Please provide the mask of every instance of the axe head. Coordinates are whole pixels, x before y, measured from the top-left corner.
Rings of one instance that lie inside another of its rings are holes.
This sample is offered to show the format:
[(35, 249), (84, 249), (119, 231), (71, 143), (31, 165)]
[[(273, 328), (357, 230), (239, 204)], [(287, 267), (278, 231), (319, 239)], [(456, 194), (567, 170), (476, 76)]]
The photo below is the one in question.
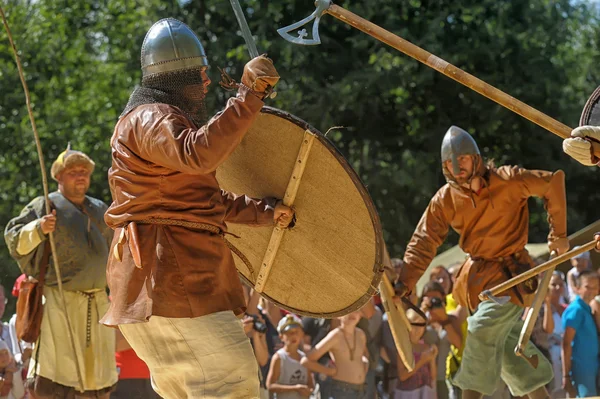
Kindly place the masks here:
[[(321, 16), (331, 6), (332, 2), (331, 0), (316, 0), (315, 2), (316, 10), (309, 16), (300, 21), (288, 26), (278, 29), (277, 32), (286, 40), (293, 43), (303, 45), (317, 45), (321, 43), (318, 29)], [(307, 38), (308, 34), (307, 29), (302, 27), (309, 23), (314, 20), (312, 28), (312, 39)], [(298, 36), (293, 36), (291, 32), (296, 30), (301, 29), (296, 32)]]
[(505, 296), (497, 297), (496, 296), (492, 294), (491, 290), (485, 290), (479, 295), (479, 299), (484, 300), (488, 299), (500, 305), (504, 305), (510, 301), (510, 297), (509, 296)]
[(519, 344), (515, 349), (515, 355), (522, 357), (525, 360), (536, 370), (539, 364), (539, 360), (538, 355), (535, 354), (531, 356), (527, 356), (524, 352), (524, 348), (522, 348)]

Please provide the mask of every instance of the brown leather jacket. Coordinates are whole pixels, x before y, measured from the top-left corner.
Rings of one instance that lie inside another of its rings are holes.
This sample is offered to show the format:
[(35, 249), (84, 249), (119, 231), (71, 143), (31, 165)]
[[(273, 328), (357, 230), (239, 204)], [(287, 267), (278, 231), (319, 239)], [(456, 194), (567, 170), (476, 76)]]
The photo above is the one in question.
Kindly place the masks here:
[[(172, 225), (146, 224), (149, 219), (157, 218), (208, 224), (226, 231), (226, 222), (272, 227), (274, 199), (257, 200), (220, 190), (215, 171), (239, 144), (262, 108), (264, 102), (241, 86), (236, 97), (230, 99), (225, 109), (199, 129), (177, 108), (166, 104), (150, 104), (138, 106), (118, 121), (111, 141), (112, 151), (112, 166), (108, 174), (113, 201), (105, 215), (106, 224), (115, 230), (107, 268), (107, 279), (111, 294), (111, 307), (101, 322), (108, 325), (144, 322), (152, 315), (167, 317), (196, 317), (220, 311), (233, 310), (239, 314), (245, 307), (243, 292), (231, 252), (220, 235), (201, 230)], [(129, 240), (129, 245), (118, 246), (122, 254), (115, 257), (115, 247), (125, 226), (124, 238)], [(141, 268), (136, 267), (134, 263), (135, 250), (139, 252)], [(132, 238), (132, 227), (137, 229), (138, 244)]]
[[(483, 176), (486, 183), (477, 195), (451, 182), (442, 187), (432, 199), (421, 219), (406, 250), (404, 259), (405, 265), (400, 272), (400, 280), (412, 289), (430, 264), (451, 227), (460, 235), (459, 247), (470, 256), (459, 271), (453, 293), (458, 303), (474, 311), (479, 303), (478, 295), (482, 291), (508, 279), (507, 270), (513, 275), (531, 267), (532, 261), (524, 247), (528, 240), (529, 215), (527, 201), (532, 196), (543, 198), (550, 226), (549, 243), (566, 236), (566, 198), (563, 171), (552, 172), (527, 170), (517, 167), (503, 166), (498, 168), (484, 169)], [(521, 305), (528, 304), (532, 296), (525, 293), (516, 294), (514, 289), (501, 295), (510, 295), (512, 302)]]

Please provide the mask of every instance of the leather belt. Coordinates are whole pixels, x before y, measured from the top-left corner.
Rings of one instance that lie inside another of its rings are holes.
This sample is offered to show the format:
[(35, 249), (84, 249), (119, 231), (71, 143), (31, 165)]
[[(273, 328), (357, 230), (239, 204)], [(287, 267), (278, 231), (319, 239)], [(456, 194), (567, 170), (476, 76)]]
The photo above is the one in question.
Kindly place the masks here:
[(224, 231), (220, 228), (211, 224), (163, 218), (151, 218), (137, 221), (129, 222), (123, 227), (117, 243), (113, 251), (113, 254), (117, 260), (121, 261), (123, 254), (123, 246), (127, 241), (135, 266), (139, 268), (143, 268), (139, 246), (139, 237), (137, 225), (142, 224), (164, 225), (179, 226), (191, 229), (203, 230), (211, 233), (220, 236), (229, 249), (241, 259), (247, 267), (252, 277), (254, 278), (254, 269), (246, 256), (228, 240), (225, 237), (226, 234), (239, 238), (238, 236)]

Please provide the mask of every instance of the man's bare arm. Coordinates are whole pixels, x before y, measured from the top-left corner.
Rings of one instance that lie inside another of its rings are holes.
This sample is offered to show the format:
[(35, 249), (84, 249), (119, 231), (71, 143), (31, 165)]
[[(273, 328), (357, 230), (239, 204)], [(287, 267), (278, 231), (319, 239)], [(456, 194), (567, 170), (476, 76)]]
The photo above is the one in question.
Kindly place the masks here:
[(255, 356), (259, 365), (263, 367), (267, 365), (269, 359), (268, 346), (267, 348), (266, 338), (265, 334), (261, 334), (256, 331), (253, 331), (252, 340), (253, 340)]
[(459, 349), (463, 346), (463, 338), (461, 328), (457, 318), (453, 315), (448, 315), (448, 319), (449, 323), (443, 327), (446, 331), (448, 341), (454, 346)]
[(320, 373), (328, 376), (333, 377), (337, 374), (337, 368), (328, 367), (320, 364), (316, 361), (309, 360), (306, 356), (301, 359), (301, 364), (310, 371), (316, 373)]
[(544, 303), (544, 316), (542, 321), (542, 325), (544, 332), (548, 334), (552, 334), (554, 330), (554, 319), (552, 313), (552, 308), (551, 304), (548, 299)]
[(448, 315), (454, 315), (456, 318), (459, 325), (462, 325), (466, 320), (468, 316), (468, 314), (467, 309), (460, 305), (458, 305), (456, 309), (450, 312), (448, 312)]
[(431, 379), (430, 383), (430, 387), (434, 389), (436, 388), (437, 376), (437, 362), (436, 360), (437, 356), (434, 356), (430, 361), (430, 379)]
[(406, 381), (411, 377), (421, 368), (426, 365), (430, 360), (427, 356), (423, 356), (417, 361), (413, 370), (409, 372), (398, 355), (397, 363), (398, 367), (398, 376), (401, 381)]
[(330, 350), (337, 342), (337, 337), (336, 328), (328, 333), (326, 337), (316, 344), (314, 348), (309, 351), (306, 355), (306, 359), (313, 361), (317, 361), (325, 354), (330, 351)]

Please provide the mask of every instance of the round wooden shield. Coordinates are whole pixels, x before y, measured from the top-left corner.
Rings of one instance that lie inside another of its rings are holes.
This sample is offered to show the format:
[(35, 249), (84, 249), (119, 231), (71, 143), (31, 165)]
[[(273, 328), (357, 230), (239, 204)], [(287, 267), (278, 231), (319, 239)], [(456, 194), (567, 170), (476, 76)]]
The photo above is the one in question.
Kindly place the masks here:
[[(228, 230), (241, 238), (228, 238), (251, 262), (254, 274), (238, 257), (234, 256), (238, 271), (244, 280), (254, 286), (267, 256), (274, 256), (268, 277), (262, 281), (262, 295), (283, 308), (301, 315), (325, 318), (338, 317), (359, 309), (377, 292), (382, 270), (384, 243), (379, 218), (371, 198), (355, 172), (331, 142), (309, 124), (286, 112), (266, 106), (236, 150), (217, 171), (217, 178), (222, 189), (256, 198), (272, 197), (283, 198), (292, 179), (293, 185), (299, 182), (293, 205), (297, 219), (294, 226), (283, 231), (279, 245), (275, 247), (269, 245), (275, 229), (271, 227), (255, 227), (228, 223)], [(301, 177), (297, 172), (300, 162), (304, 162)], [(312, 145), (306, 155), (308, 138)]]
[(600, 107), (598, 106), (600, 102), (600, 87), (598, 87), (591, 95), (588, 99), (585, 105), (580, 118), (579, 126), (590, 125), (596, 126), (600, 126)]

